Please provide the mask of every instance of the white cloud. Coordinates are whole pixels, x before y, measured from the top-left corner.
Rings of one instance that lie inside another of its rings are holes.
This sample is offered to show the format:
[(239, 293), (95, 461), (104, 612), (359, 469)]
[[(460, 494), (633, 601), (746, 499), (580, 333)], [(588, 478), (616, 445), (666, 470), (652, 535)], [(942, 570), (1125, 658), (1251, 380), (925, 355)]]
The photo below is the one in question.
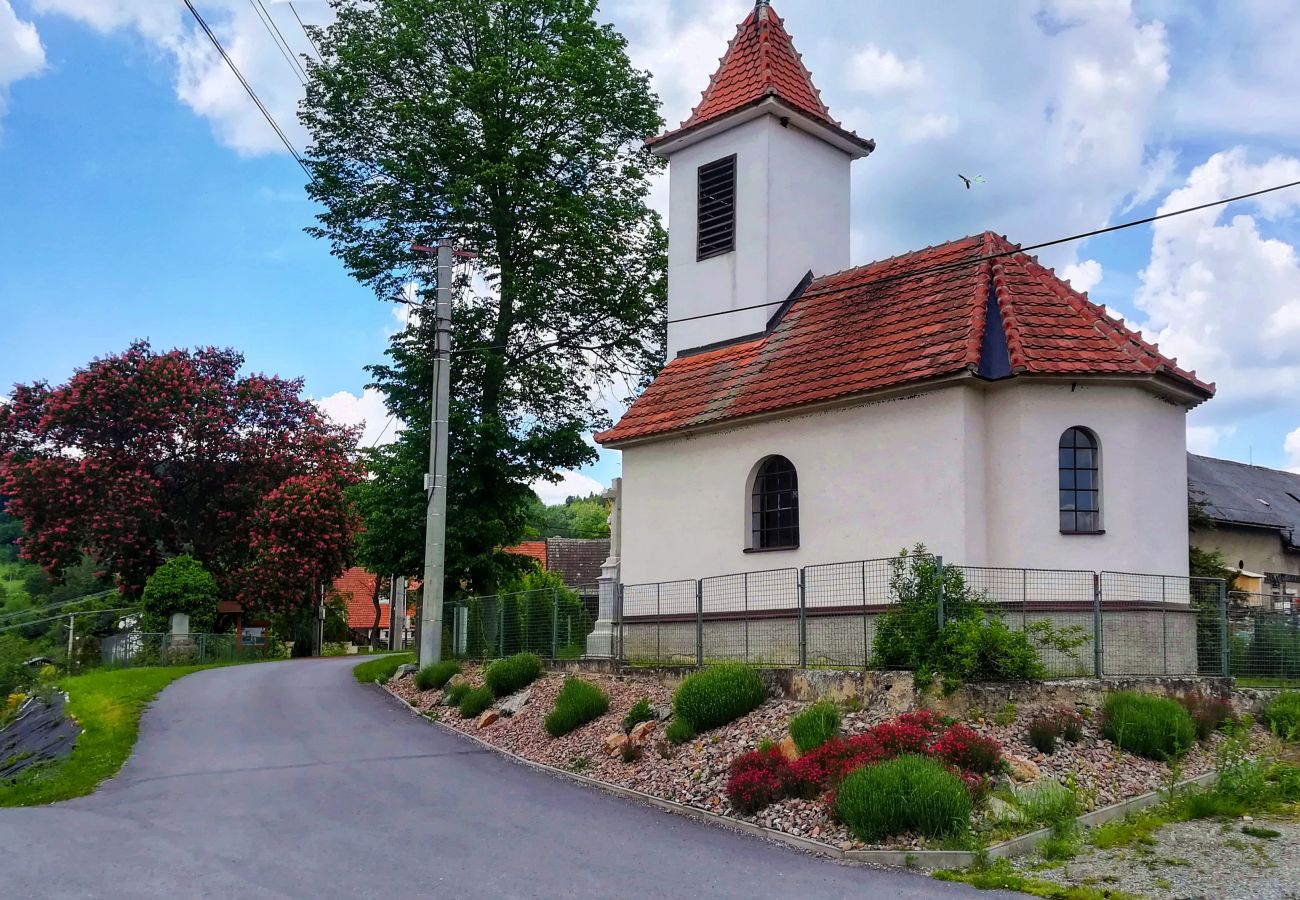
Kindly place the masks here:
[(1150, 200), (1170, 185), (1176, 173), (1178, 154), (1170, 148), (1160, 148), (1144, 165), (1140, 183), (1120, 212), (1126, 213)]
[(7, 103), (9, 86), (18, 81), (38, 74), (45, 68), (45, 52), (35, 25), (19, 19), (9, 0), (0, 0), (0, 117), (4, 114)]
[(315, 401), (318, 406), (337, 424), (356, 426), (364, 424), (364, 428), (358, 441), (358, 446), (367, 447), (391, 442), (403, 427), (400, 422), (390, 421), (390, 415), (384, 403), (383, 393), (367, 387), (360, 397), (347, 391), (342, 391)]
[[(181, 4), (144, 0), (33, 0), (33, 8), (39, 12), (67, 16), (105, 34), (125, 30), (138, 34), (173, 65), (176, 97), (195, 112), (209, 121), (218, 142), (240, 153), (252, 155), (285, 152), (284, 147), (225, 63)], [(237, 0), (209, 0), (200, 10), (234, 62), (295, 147), (301, 151), (306, 145), (306, 134), (297, 121), (296, 109), (303, 92), (300, 82), (251, 4)], [(284, 3), (265, 4), (296, 56), (310, 50), (305, 36)], [(302, 3), (297, 10), (310, 24), (321, 24), (333, 17), (325, 3)]]
[(1299, 427), (1286, 435), (1284, 442), (1284, 451), (1286, 455), (1287, 466), (1291, 471), (1300, 473), (1300, 429)]
[(940, 138), (953, 134), (957, 130), (958, 124), (956, 117), (946, 114), (925, 114), (904, 123), (902, 130), (903, 137), (910, 141), (915, 142)]
[[(1150, 262), (1142, 274), (1136, 304), (1149, 317), (1144, 329), (1159, 341), (1164, 352), (1219, 384), (1218, 397), (1198, 414), (1198, 421), (1224, 422), (1248, 413), (1296, 406), (1300, 391), (1300, 359), (1293, 350), (1300, 335), (1300, 258), (1294, 245), (1261, 232), (1261, 224), (1300, 213), (1300, 191), (1282, 191), (1227, 207), (1219, 207), (1155, 222)], [(1243, 148), (1217, 153), (1191, 172), (1185, 184), (1167, 195), (1158, 210), (1170, 211), (1300, 178), (1300, 159), (1278, 156), (1253, 164)]]
[(1069, 282), (1074, 290), (1085, 293), (1093, 289), (1103, 279), (1103, 268), (1100, 262), (1093, 259), (1089, 259), (1067, 265), (1060, 271), (1060, 277)]
[(1221, 441), (1236, 433), (1236, 425), (1192, 425), (1187, 428), (1187, 447), (1190, 452), (1206, 455), (1213, 454)]
[(883, 50), (870, 43), (851, 58), (847, 82), (849, 87), (871, 94), (885, 94), (913, 88), (921, 84), (925, 77), (924, 67), (919, 60), (904, 60), (891, 52)]
[(557, 484), (542, 479), (533, 483), (532, 488), (546, 505), (562, 504), (569, 496), (585, 496), (603, 491), (606, 487), (598, 481), (584, 474), (568, 470), (559, 470), (560, 480)]

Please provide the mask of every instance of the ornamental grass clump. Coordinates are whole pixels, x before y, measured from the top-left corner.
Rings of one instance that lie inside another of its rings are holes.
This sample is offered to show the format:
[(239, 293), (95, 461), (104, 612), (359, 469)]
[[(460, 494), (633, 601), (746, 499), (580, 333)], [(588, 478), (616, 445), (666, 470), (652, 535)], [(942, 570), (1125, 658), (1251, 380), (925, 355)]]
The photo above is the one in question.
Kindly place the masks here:
[(461, 718), (469, 718), (479, 715), (491, 707), (494, 697), (491, 689), (486, 686), (470, 690), (461, 697), (458, 707)]
[(643, 697), (632, 706), (622, 720), (622, 730), (628, 734), (639, 723), (652, 720), (656, 717), (647, 698)]
[(916, 755), (906, 755), (852, 772), (843, 781), (836, 792), (834, 807), (836, 815), (856, 837), (867, 842), (875, 842), (894, 835), (912, 832), (931, 838), (951, 837), (968, 829), (971, 810), (971, 798), (961, 778), (949, 771), (939, 761)]
[(495, 697), (505, 697), (518, 691), (530, 684), (540, 676), (543, 666), (540, 657), (532, 653), (520, 653), (491, 663), (484, 672), (484, 681)]
[(806, 753), (820, 746), (839, 733), (841, 721), (839, 710), (832, 702), (823, 700), (816, 703), (794, 717), (790, 722), (789, 731), (794, 743), (801, 753)]
[(601, 716), (609, 709), (609, 696), (594, 683), (571, 677), (566, 679), (552, 710), (545, 719), (544, 726), (548, 734), (554, 737), (560, 737)]
[(417, 672), (415, 680), (417, 688), (422, 691), (441, 689), (454, 675), (462, 673), (460, 664), (453, 660), (445, 660), (422, 668)]
[(1041, 713), (1031, 720), (1028, 727), (1028, 741), (1036, 749), (1045, 754), (1050, 754), (1056, 751), (1059, 742), (1063, 740), (1069, 743), (1077, 743), (1083, 737), (1083, 719), (1077, 712), (1063, 707)]
[(447, 705), (458, 705), (461, 701), (473, 688), (467, 681), (461, 681), (451, 684), (445, 691), (445, 701)]
[(674, 717), (669, 723), (665, 730), (665, 737), (670, 744), (681, 744), (693, 740), (697, 735), (696, 728), (687, 720), (680, 717)]
[(1284, 691), (1271, 701), (1265, 710), (1263, 717), (1264, 722), (1275, 735), (1286, 741), (1300, 741), (1300, 691)]
[(1196, 740), (1195, 727), (1186, 709), (1176, 701), (1167, 698), (1122, 691), (1107, 695), (1103, 704), (1101, 732), (1121, 749), (1159, 761), (1166, 761), (1182, 756)]
[(1193, 722), (1198, 740), (1205, 741), (1217, 730), (1227, 723), (1235, 720), (1235, 715), (1231, 703), (1220, 698), (1206, 695), (1199, 692), (1191, 692), (1174, 698), (1186, 709)]
[(678, 688), (673, 700), (674, 716), (687, 720), (698, 732), (728, 724), (757, 708), (766, 698), (766, 688), (756, 670), (751, 667), (737, 663), (724, 663), (704, 669), (687, 677)]

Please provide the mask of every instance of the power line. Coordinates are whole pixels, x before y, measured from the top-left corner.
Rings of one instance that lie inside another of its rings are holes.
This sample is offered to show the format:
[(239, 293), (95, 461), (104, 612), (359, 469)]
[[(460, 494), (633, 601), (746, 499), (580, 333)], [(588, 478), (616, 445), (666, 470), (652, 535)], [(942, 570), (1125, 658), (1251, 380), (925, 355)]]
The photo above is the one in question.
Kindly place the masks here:
[(290, 0), (288, 5), (308, 41), (311, 45), (316, 54), (318, 59), (323, 63), (323, 55), (308, 31), (303, 21), (299, 15), (293, 2)]
[[(1082, 233), (976, 257), (972, 259), (940, 264), (918, 270), (880, 277), (865, 284), (857, 284), (816, 293), (818, 297), (944, 272), (975, 265), (988, 261), (1080, 240), (1230, 203), (1293, 187), (1300, 186), (1299, 180), (1266, 188), (1185, 208), (1105, 227)], [(780, 300), (666, 320), (670, 324), (691, 321), (722, 315), (783, 305), (787, 301)]]
[(99, 610), (92, 610), (60, 614), (43, 619), (9, 625), (0, 625), (0, 632), (12, 631), (26, 626), (40, 624), (62, 620), (66, 617), (103, 614), (112, 614), (124, 612), (134, 612), (139, 611), (139, 607), (122, 607), (113, 609)]
[(313, 173), (293, 146), (226, 51), (217, 37), (200, 14), (191, 0), (182, 0), (188, 9), (257, 107), (286, 148), (310, 179), (314, 180)]
[(117, 593), (117, 589), (110, 589), (100, 592), (69, 600), (56, 602), (43, 606), (34, 606), (19, 610), (14, 610), (0, 615), (0, 624), (29, 615), (49, 612), (88, 601), (105, 597)]
[(306, 73), (294, 57), (291, 48), (261, 0), (250, 0), (250, 4), (254, 9), (265, 29), (282, 56), (293, 71), (295, 77), (305, 86), (306, 82)]

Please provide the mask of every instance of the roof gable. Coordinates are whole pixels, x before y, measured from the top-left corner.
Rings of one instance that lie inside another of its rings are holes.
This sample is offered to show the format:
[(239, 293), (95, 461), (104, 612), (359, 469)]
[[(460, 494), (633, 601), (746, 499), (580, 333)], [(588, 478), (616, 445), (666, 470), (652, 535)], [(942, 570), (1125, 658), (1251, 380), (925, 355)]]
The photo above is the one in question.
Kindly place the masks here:
[(1161, 375), (1205, 399), (1214, 389), (1164, 356), (1153, 346), (1000, 236), (987, 232), (813, 280), (764, 336), (673, 359), (614, 427), (595, 438), (607, 444), (889, 388), (924, 383), (956, 375), (1013, 376), (1024, 374), (1075, 376), (1108, 375)]

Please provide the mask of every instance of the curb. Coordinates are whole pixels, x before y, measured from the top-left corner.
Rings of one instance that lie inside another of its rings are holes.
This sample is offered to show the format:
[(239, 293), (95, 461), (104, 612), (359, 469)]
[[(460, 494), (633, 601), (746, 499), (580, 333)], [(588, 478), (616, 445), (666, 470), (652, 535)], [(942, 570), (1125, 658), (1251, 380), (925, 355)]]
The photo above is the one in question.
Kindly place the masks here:
[[(954, 850), (842, 850), (835, 846), (664, 799), (531, 760), (425, 716), (385, 685), (381, 688), (418, 718), (523, 765), (626, 799), (632, 800), (670, 812), (791, 846), (796, 849), (840, 861), (928, 871), (942, 869), (967, 868), (976, 864), (981, 854), (972, 851)], [(1093, 827), (1158, 804), (1163, 797), (1157, 790), (1078, 816), (1076, 820), (1082, 826)], [(1051, 828), (1044, 828), (986, 847), (984, 853), (987, 858), (1010, 858), (1028, 853), (1052, 835)], [(1178, 782), (1174, 789), (1214, 784), (1218, 777), (1215, 771)]]

